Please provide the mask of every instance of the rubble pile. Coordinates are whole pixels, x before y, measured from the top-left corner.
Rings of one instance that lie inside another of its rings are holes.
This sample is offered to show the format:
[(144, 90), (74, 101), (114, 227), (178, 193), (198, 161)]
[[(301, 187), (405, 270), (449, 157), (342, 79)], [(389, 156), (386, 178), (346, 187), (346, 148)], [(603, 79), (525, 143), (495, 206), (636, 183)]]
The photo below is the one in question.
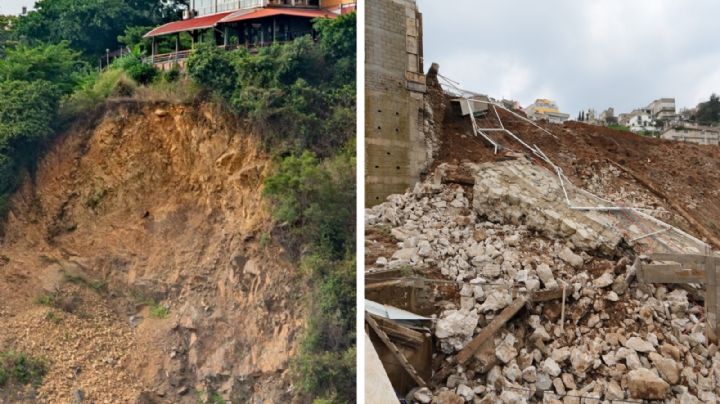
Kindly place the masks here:
[[(448, 376), (414, 392), (414, 402), (459, 403), (515, 403), (531, 401), (578, 403), (588, 400), (678, 400), (683, 403), (716, 402), (719, 393), (720, 357), (717, 346), (706, 342), (702, 302), (695, 301), (683, 288), (637, 283), (631, 257), (621, 250), (607, 251), (621, 236), (613, 236), (611, 227), (594, 227), (603, 237), (580, 236), (584, 226), (552, 232), (545, 231), (534, 215), (554, 216), (530, 203), (520, 215), (506, 214), (529, 198), (517, 184), (500, 181), (485, 172), (482, 176), (476, 175), (474, 189), (432, 178), (406, 194), (389, 196), (386, 202), (366, 210), (366, 226), (384, 228), (397, 239), (397, 250), (390, 256), (379, 258), (368, 270), (411, 268), (437, 271), (458, 286), (460, 301), (445, 302), (435, 317), (434, 334), (443, 368), (449, 369)], [(565, 290), (565, 303), (560, 299), (529, 303), (496, 333), (462, 366), (454, 358), (472, 339), (518, 297), (559, 288)]]

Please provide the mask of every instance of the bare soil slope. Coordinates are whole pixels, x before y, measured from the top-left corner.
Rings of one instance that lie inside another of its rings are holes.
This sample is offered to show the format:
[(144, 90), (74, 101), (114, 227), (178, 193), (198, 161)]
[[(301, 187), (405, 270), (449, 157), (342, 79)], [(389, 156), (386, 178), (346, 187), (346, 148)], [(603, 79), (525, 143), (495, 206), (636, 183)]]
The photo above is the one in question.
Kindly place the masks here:
[(288, 360), (296, 351), (303, 315), (300, 300), (304, 289), (295, 268), (284, 257), (282, 249), (269, 240), (269, 212), (261, 197), (261, 186), (269, 166), (269, 157), (261, 152), (258, 139), (242, 130), (231, 118), (207, 105), (184, 106), (114, 103), (93, 123), (79, 123), (59, 137), (41, 162), (33, 179), (28, 178), (11, 202), (11, 209), (0, 246), (0, 350), (15, 349), (48, 359), (50, 371), (38, 390), (24, 392), (27, 402), (71, 402), (79, 395), (91, 402), (197, 402), (198, 397), (216, 394), (236, 402), (291, 402), (293, 394), (288, 374)]

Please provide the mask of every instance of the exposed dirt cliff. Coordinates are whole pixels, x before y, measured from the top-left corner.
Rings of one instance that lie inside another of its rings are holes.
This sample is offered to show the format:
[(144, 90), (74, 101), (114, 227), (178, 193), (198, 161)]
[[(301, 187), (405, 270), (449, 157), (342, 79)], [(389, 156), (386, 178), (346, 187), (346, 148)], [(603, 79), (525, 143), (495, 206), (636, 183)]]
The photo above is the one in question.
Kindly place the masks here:
[(259, 139), (243, 130), (233, 119), (207, 105), (181, 106), (124, 102), (112, 104), (93, 122), (78, 123), (59, 137), (13, 199), (0, 246), (0, 349), (16, 349), (46, 358), (50, 368), (43, 384), (24, 398), (34, 402), (72, 402), (81, 396), (89, 402), (197, 402), (199, 396), (217, 395), (236, 402), (291, 402), (293, 397), (287, 362), (296, 351), (303, 318), (301, 299), (304, 288), (297, 271), (270, 237), (269, 210), (261, 195), (262, 182), (269, 169), (270, 158), (261, 151)]

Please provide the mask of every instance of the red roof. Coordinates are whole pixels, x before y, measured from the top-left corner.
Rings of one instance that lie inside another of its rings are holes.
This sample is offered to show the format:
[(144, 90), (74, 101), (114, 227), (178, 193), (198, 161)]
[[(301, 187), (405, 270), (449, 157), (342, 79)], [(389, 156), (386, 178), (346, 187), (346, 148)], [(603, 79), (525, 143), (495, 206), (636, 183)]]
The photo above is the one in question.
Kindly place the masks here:
[(308, 9), (275, 8), (263, 8), (250, 11), (251, 12), (243, 11), (236, 12), (222, 19), (220, 22), (225, 23), (249, 20), (255, 19), (282, 15), (312, 18), (324, 17), (331, 18), (336, 18), (336, 14), (326, 10)]
[(156, 28), (144, 35), (144, 37), (152, 37), (166, 35), (175, 33), (195, 30), (200, 29), (205, 29), (214, 27), (217, 23), (225, 17), (234, 13), (232, 12), (223, 12), (210, 15), (179, 21), (171, 22)]

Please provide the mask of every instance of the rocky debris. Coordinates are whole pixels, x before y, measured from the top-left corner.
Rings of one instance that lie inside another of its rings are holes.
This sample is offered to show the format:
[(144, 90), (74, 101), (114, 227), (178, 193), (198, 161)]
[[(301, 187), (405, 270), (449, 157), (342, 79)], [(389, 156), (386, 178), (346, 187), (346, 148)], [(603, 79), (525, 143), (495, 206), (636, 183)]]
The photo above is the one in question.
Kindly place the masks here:
[(632, 337), (628, 339), (623, 345), (628, 348), (632, 349), (637, 352), (646, 353), (650, 352), (655, 351), (653, 344), (638, 337)]
[(432, 393), (430, 389), (426, 387), (423, 387), (413, 392), (412, 399), (413, 399), (417, 402), (423, 404), (427, 404), (431, 402), (432, 400)]
[[(539, 390), (552, 391), (561, 396), (545, 395), (542, 400), (549, 402), (576, 402), (569, 395), (595, 397), (599, 400), (650, 399), (657, 397), (685, 402), (716, 400), (715, 383), (720, 376), (720, 353), (715, 345), (708, 346), (705, 339), (702, 303), (691, 300), (686, 291), (669, 286), (637, 283), (631, 257), (624, 256), (623, 250), (609, 250), (614, 236), (587, 223), (573, 231), (560, 228), (549, 231), (534, 220), (526, 217), (521, 220), (513, 215), (526, 215), (545, 195), (530, 196), (520, 192), (512, 199), (510, 190), (489, 188), (497, 173), (485, 167), (482, 172), (490, 177), (487, 181), (476, 175), (475, 180), (486, 185), (485, 191), (496, 196), (479, 196), (477, 185), (471, 203), (466, 188), (455, 184), (445, 185), (435, 177), (405, 194), (390, 196), (387, 201), (366, 211), (366, 217), (376, 225), (389, 227), (397, 241), (394, 251), (400, 251), (386, 265), (402, 265), (424, 271), (436, 271), (458, 287), (453, 301), (442, 301), (434, 331), (446, 360), (452, 365), (452, 357), (518, 297), (553, 288), (566, 287), (565, 324), (560, 325), (562, 302), (558, 300), (529, 303), (508, 322), (475, 353), (475, 360), (451, 368), (450, 375), (432, 395), (434, 402), (526, 402), (539, 400), (532, 392)], [(499, 203), (500, 214), (493, 214), (492, 200)], [(590, 234), (601, 239), (593, 242), (586, 239)]]
[(583, 258), (579, 255), (576, 254), (567, 246), (562, 249), (558, 255), (558, 257), (570, 265), (575, 268), (581, 268), (584, 262)]
[(459, 310), (450, 310), (443, 313), (436, 323), (435, 333), (436, 337), (440, 339), (443, 352), (450, 353), (461, 349), (470, 341), (478, 321), (478, 316), (475, 311)]
[(670, 386), (665, 381), (649, 370), (644, 368), (640, 368), (629, 372), (627, 376), (627, 386), (631, 398), (650, 400), (659, 400), (664, 399), (670, 390)]
[(450, 391), (445, 390), (441, 392), (433, 398), (432, 403), (435, 404), (464, 404), (465, 400), (460, 396)]

